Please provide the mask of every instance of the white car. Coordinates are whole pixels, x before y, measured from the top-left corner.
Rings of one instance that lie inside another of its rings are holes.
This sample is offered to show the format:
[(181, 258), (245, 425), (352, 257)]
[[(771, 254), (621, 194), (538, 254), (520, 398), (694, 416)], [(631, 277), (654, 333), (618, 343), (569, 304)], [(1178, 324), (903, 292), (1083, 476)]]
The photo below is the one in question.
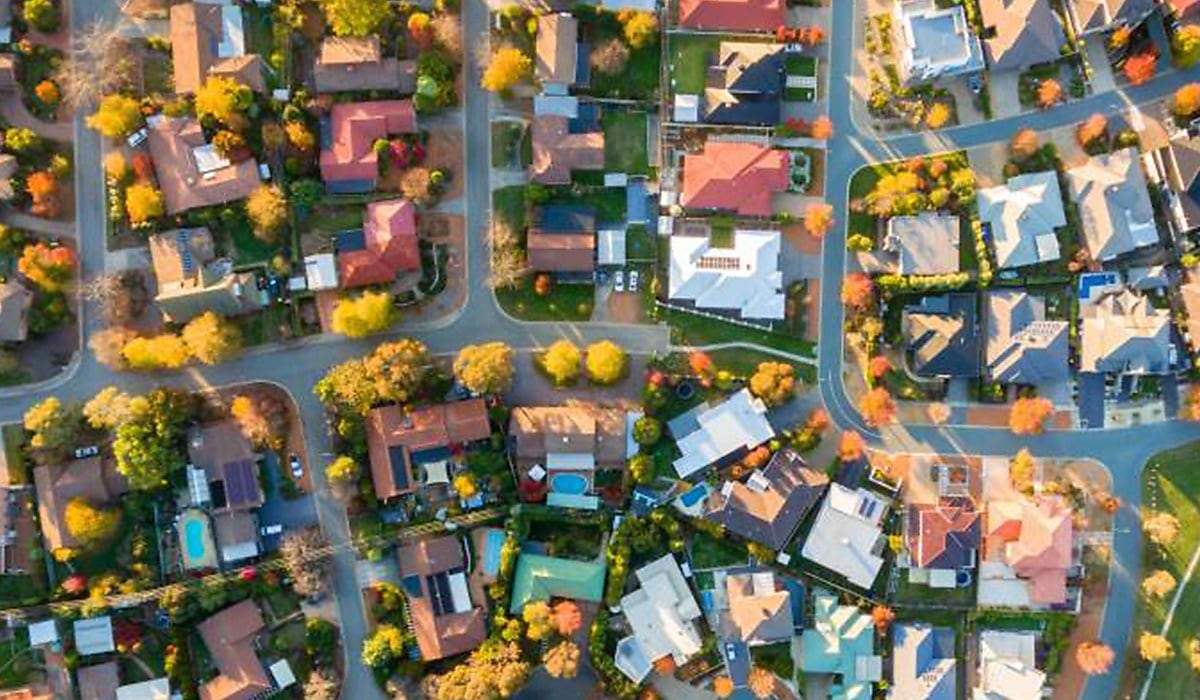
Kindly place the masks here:
[(614, 290), (617, 292), (625, 292), (625, 276), (623, 270), (618, 270), (614, 276)]
[(639, 283), (639, 270), (631, 270), (629, 277), (629, 292), (637, 292)]
[(294, 455), (290, 455), (289, 462), (291, 472), (294, 478), (298, 480), (303, 478), (303, 470), (301, 462), (298, 456), (293, 454)]

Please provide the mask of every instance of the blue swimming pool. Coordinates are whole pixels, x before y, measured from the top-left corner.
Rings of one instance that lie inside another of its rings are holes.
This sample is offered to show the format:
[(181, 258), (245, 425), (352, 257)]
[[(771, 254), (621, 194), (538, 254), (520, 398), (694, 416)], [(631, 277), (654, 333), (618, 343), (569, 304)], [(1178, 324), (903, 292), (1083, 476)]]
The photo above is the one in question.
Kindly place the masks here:
[(483, 564), (484, 574), (494, 577), (498, 574), (501, 557), (501, 552), (505, 542), (506, 536), (503, 530), (488, 530), (484, 545)]
[(197, 562), (203, 560), (206, 555), (205, 530), (205, 524), (201, 518), (190, 518), (184, 522), (184, 538), (187, 556), (192, 561)]
[(581, 495), (585, 494), (588, 488), (588, 480), (579, 474), (569, 473), (560, 473), (554, 475), (551, 479), (551, 487), (553, 491), (560, 493), (574, 495)]
[(700, 484), (690, 489), (680, 496), (680, 500), (684, 507), (692, 507), (699, 503), (707, 494), (708, 489), (706, 485)]

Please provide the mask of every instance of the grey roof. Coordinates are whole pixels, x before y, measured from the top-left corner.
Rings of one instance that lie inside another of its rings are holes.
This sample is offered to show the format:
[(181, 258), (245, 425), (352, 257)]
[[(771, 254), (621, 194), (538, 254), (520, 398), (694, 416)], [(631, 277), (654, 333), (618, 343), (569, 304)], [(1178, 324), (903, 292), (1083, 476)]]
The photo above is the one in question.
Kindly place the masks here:
[(985, 30), (985, 50), (990, 66), (994, 70), (1022, 69), (1033, 65), (1057, 60), (1060, 56), (1061, 48), (1066, 42), (1066, 37), (1058, 15), (1053, 10), (1048, 0), (980, 0), (979, 4)]
[(1191, 230), (1200, 226), (1200, 139), (1187, 136), (1173, 139), (1160, 151), (1167, 170), (1167, 181), (1178, 196), (1178, 202), (1182, 217), (1181, 226), (1186, 230)]
[(996, 255), (997, 267), (1001, 269), (1020, 267), (1059, 259), (1060, 255), (1055, 229), (1067, 225), (1057, 173), (1053, 170), (1022, 175), (1009, 179), (1004, 185), (978, 190), (979, 220), (989, 228)]
[(705, 518), (721, 524), (733, 533), (777, 550), (783, 550), (803, 519), (820, 500), (830, 481), (824, 473), (809, 469), (804, 459), (790, 448), (775, 453), (766, 467), (744, 483), (728, 481), (721, 491), (711, 494), (706, 505)]
[(923, 213), (916, 216), (900, 216), (889, 219), (885, 248), (899, 255), (899, 274), (932, 275), (959, 272), (960, 223), (957, 216), (947, 216), (934, 213)]
[(1139, 248), (1156, 244), (1159, 240), (1151, 202), (1137, 149), (1131, 147), (1110, 153), (1092, 157), (1085, 164), (1068, 170), (1066, 174), (1071, 194), (1078, 204), (1082, 227), (1087, 246), (1093, 260), (1108, 261)]
[(1089, 32), (1103, 29), (1118, 24), (1136, 25), (1156, 8), (1155, 0), (1071, 0), (1070, 4), (1074, 13), (1080, 32)]
[(782, 92), (785, 79), (785, 68), (783, 46), (779, 44), (736, 42), (720, 42), (717, 65), (711, 68), (704, 97), (705, 121), (711, 123), (731, 124), (774, 125), (780, 121)]
[(28, 317), (33, 301), (33, 292), (17, 281), (11, 279), (0, 284), (0, 342), (20, 342), (26, 340), (28, 333)]
[(903, 311), (902, 324), (907, 349), (912, 352), (912, 368), (917, 375), (948, 377), (978, 377), (980, 370), (980, 340), (977, 320), (975, 294), (960, 293), (931, 297), (924, 297), (918, 305), (908, 307)]
[(1082, 346), (1080, 372), (1132, 374), (1162, 374), (1170, 371), (1171, 331), (1171, 316), (1169, 310), (1152, 308), (1146, 298), (1127, 289), (1105, 295), (1095, 303), (1082, 306)]
[(1066, 321), (1045, 321), (1045, 300), (1017, 291), (994, 291), (986, 294), (986, 374), (994, 381), (1005, 383), (1036, 384), (1069, 378), (1070, 372), (1068, 361), (1069, 325)]

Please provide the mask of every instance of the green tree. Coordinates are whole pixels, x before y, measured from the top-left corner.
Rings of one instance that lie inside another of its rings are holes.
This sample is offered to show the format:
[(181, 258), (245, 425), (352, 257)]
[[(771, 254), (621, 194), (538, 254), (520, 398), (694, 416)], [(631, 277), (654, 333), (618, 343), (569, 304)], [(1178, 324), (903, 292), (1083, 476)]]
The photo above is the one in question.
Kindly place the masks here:
[(578, 347), (570, 341), (565, 339), (560, 339), (551, 344), (542, 355), (541, 364), (544, 370), (550, 377), (555, 385), (560, 386), (566, 385), (574, 382), (580, 373), (581, 353)]
[(380, 402), (381, 398), (376, 385), (362, 359), (353, 359), (333, 366), (314, 387), (314, 392), (326, 407), (333, 409), (340, 413), (349, 414), (366, 415), (373, 405)]
[(649, 416), (643, 416), (636, 421), (633, 428), (633, 436), (635, 441), (640, 445), (646, 447), (650, 447), (656, 444), (661, 438), (662, 431), (661, 424), (657, 419)]
[(320, 181), (309, 178), (300, 180), (294, 181), (288, 186), (292, 204), (299, 209), (306, 209), (312, 207), (320, 198), (324, 192), (324, 188)]
[(138, 101), (131, 97), (119, 94), (111, 94), (101, 98), (97, 111), (86, 118), (87, 126), (99, 132), (104, 136), (110, 138), (122, 138), (132, 133), (145, 122)]
[(390, 14), (390, 6), (387, 0), (320, 0), (320, 6), (335, 35), (345, 37), (363, 37), (373, 35), (379, 26)]
[(243, 340), (239, 328), (211, 311), (207, 311), (189, 322), (182, 330), (182, 339), (190, 355), (201, 362), (208, 365), (218, 364), (232, 358), (241, 351)]
[(52, 34), (58, 30), (61, 18), (58, 9), (51, 0), (25, 0), (23, 4), (23, 19), (38, 31), (47, 34)]
[(197, 413), (196, 398), (186, 392), (167, 388), (159, 388), (134, 401), (133, 415), (118, 427), (113, 445), (118, 471), (123, 474), (135, 490), (158, 490), (166, 487), (173, 476), (181, 471), (185, 465), (182, 443), (187, 424)]
[(28, 409), (24, 415), (23, 425), (26, 430), (32, 433), (31, 447), (53, 453), (66, 452), (74, 448), (83, 428), (82, 411), (78, 406), (64, 404), (56, 397), (50, 396)]
[(637, 484), (647, 484), (653, 479), (654, 473), (654, 459), (649, 455), (640, 453), (633, 456), (630, 461), (629, 466), (630, 475)]
[(366, 372), (374, 379), (378, 394), (382, 399), (405, 403), (411, 401), (422, 387), (429, 371), (430, 361), (426, 346), (419, 341), (411, 339), (402, 339), (398, 341), (381, 344), (365, 361)]
[(1172, 41), (1172, 47), (1174, 54), (1174, 60), (1183, 68), (1190, 68), (1200, 61), (1200, 25), (1189, 25), (1182, 27), (1173, 34)]
[(624, 350), (611, 340), (602, 340), (588, 346), (586, 353), (586, 363), (589, 379), (592, 383), (603, 386), (611, 385), (621, 380), (625, 375), (627, 369), (628, 359)]
[(477, 345), (469, 345), (461, 349), (453, 365), (454, 374), (460, 383), (472, 392), (483, 394), (495, 394), (507, 391), (511, 386), (515, 370), (513, 361), (514, 353), (511, 347), (504, 343), (496, 341)]
[(81, 498), (74, 498), (68, 501), (64, 514), (65, 525), (69, 534), (87, 547), (107, 540), (115, 534), (121, 522), (121, 510), (96, 507)]
[(399, 318), (390, 293), (366, 291), (358, 296), (339, 299), (334, 307), (332, 325), (334, 331), (352, 338), (360, 338), (379, 333), (387, 329)]
[(397, 659), (402, 657), (406, 640), (405, 633), (397, 626), (390, 624), (381, 624), (370, 637), (364, 640), (361, 657), (362, 663), (369, 668), (382, 668), (387, 666)]

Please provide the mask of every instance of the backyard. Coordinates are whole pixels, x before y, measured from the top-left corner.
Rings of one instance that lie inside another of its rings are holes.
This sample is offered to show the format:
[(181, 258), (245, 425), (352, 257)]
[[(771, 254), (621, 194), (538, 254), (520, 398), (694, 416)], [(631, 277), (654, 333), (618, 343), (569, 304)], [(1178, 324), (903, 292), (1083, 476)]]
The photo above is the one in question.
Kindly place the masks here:
[(719, 50), (720, 37), (708, 36), (671, 34), (669, 39), (668, 50), (674, 94), (698, 94), (704, 91), (710, 54)]
[(693, 535), (691, 542), (691, 563), (695, 569), (710, 569), (731, 566), (745, 566), (748, 560), (748, 553), (744, 546), (728, 538), (716, 538), (702, 531), (696, 531)]
[(644, 175), (649, 173), (648, 149), (647, 145), (648, 133), (647, 125), (648, 119), (646, 112), (621, 111), (609, 108), (603, 114), (602, 123), (605, 140), (605, 167), (606, 171), (631, 175)]
[[(632, 49), (622, 71), (612, 75), (596, 70), (591, 71), (587, 92), (596, 97), (616, 98), (649, 101), (654, 99), (658, 91), (661, 73), (661, 51), (657, 32), (653, 40), (644, 46)], [(622, 27), (615, 13), (598, 8), (593, 14), (579, 8), (574, 14), (580, 22), (580, 38), (594, 47), (622, 36)]]

